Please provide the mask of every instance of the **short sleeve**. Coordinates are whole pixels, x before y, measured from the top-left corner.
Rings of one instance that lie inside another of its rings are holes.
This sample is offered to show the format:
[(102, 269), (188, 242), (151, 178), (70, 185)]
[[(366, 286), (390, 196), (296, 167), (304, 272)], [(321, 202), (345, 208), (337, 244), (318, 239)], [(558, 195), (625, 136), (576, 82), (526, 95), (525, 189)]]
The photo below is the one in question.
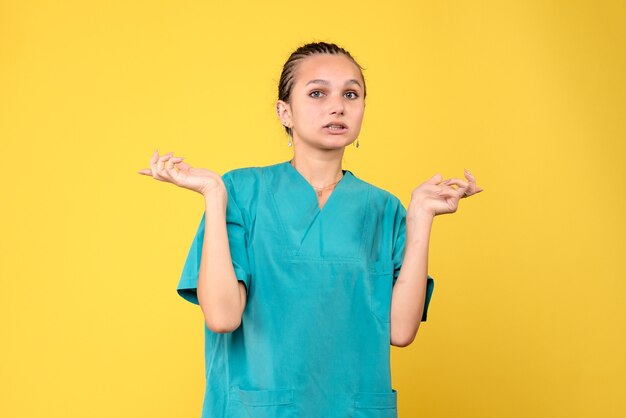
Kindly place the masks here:
[[(227, 189), (228, 197), (226, 216), (227, 231), (231, 256), (236, 277), (245, 284), (248, 293), (251, 277), (247, 250), (248, 234), (243, 215), (235, 200), (235, 191), (232, 182), (230, 171), (222, 176)], [(204, 212), (190, 247), (177, 288), (178, 294), (186, 300), (195, 304), (199, 304), (197, 293), (197, 287), (204, 237), (206, 212)]]
[[(406, 210), (400, 201), (398, 200), (394, 218), (394, 234), (393, 257), (394, 272), (393, 273), (393, 286), (396, 282), (403, 262), (406, 238)], [(434, 288), (434, 279), (429, 275), (427, 275), (427, 281), (426, 294), (423, 315), (421, 321), (426, 321), (428, 309)]]

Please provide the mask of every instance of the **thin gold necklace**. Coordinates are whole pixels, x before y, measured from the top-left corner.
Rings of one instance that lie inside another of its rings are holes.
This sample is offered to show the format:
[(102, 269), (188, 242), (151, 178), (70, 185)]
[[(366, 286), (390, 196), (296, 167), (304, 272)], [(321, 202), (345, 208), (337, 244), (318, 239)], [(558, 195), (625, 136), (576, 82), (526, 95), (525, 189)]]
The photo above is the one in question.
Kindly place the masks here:
[[(311, 185), (316, 191), (317, 196), (320, 197), (322, 196), (323, 189), (324, 190), (334, 186), (335, 185), (340, 181), (343, 176), (343, 174), (342, 173), (342, 177), (336, 182), (326, 186), (319, 188), (315, 186)], [(290, 164), (296, 169), (295, 164), (292, 159), (291, 161), (290, 159)]]

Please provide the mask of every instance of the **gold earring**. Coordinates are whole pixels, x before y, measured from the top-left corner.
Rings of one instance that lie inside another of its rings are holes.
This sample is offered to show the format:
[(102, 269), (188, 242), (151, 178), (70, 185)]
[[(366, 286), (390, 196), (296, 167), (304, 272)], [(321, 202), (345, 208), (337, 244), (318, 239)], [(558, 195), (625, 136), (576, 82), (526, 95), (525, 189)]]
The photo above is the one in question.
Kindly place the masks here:
[(292, 129), (288, 127), (289, 132), (288, 133), (289, 138), (288, 147), (291, 147), (292, 145)]
[(358, 137), (355, 143), (354, 143), (356, 148), (360, 147), (359, 146), (359, 142)]

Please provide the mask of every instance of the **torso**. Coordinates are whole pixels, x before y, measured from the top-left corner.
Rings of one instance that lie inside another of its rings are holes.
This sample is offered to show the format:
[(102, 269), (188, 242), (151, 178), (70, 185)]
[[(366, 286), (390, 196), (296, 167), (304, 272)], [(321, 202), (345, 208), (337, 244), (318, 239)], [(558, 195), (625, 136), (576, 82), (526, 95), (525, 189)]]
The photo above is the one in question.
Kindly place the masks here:
[[(205, 328), (205, 371), (207, 380), (202, 417), (322, 417), (343, 418), (350, 416), (397, 418), (397, 394), (391, 384), (390, 355), (390, 311), (394, 272), (398, 270), (404, 243), (398, 240), (403, 211), (399, 200), (389, 193), (363, 181), (347, 169), (336, 186), (323, 190), (320, 197), (303, 176), (287, 161), (269, 166), (243, 168), (230, 171), (223, 176), (232, 187), (227, 214), (232, 261), (241, 282), (245, 277), (249, 284), (246, 304), (239, 327), (231, 333), (215, 333)], [(189, 269), (183, 277), (197, 277), (199, 269), (198, 251), (203, 245), (199, 239), (190, 253)], [(204, 237), (204, 230), (196, 236)]]

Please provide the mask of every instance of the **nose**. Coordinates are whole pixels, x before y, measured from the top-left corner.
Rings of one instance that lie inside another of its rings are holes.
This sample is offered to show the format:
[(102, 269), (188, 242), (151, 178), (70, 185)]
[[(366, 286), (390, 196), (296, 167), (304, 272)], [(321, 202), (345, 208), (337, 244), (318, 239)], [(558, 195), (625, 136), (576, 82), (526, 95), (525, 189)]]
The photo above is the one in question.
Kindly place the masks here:
[(343, 115), (345, 106), (342, 97), (338, 97), (340, 98), (334, 98), (334, 100), (329, 101), (329, 114), (334, 115)]

